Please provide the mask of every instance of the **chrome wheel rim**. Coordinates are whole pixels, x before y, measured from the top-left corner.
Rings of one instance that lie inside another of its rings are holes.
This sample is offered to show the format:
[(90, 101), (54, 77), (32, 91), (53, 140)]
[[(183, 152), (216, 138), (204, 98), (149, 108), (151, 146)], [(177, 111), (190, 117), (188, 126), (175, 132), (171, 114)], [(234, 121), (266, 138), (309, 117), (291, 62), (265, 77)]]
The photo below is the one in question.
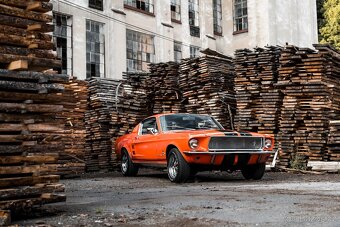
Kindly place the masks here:
[(177, 159), (175, 155), (171, 155), (169, 159), (168, 172), (169, 177), (171, 180), (175, 179), (178, 173), (178, 164), (179, 164)]
[(128, 168), (128, 158), (126, 154), (125, 153), (122, 157), (121, 166), (121, 171), (124, 173), (126, 173)]

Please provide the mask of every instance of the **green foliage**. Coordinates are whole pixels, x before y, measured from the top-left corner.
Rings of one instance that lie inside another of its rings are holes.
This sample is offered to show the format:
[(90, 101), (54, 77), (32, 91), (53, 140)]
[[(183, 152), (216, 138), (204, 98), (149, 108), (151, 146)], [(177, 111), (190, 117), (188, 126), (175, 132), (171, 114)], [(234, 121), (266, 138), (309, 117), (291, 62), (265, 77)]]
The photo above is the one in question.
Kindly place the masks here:
[(316, 1), (317, 5), (317, 17), (318, 31), (319, 41), (321, 41), (322, 37), (320, 31), (320, 30), (324, 25), (325, 22), (323, 21), (325, 20), (324, 15), (324, 9), (323, 7), (325, 0), (318, 0)]
[(324, 19), (325, 17), (324, 25), (320, 30), (322, 38), (321, 43), (328, 43), (332, 45), (336, 48), (340, 50), (340, 0), (325, 0), (323, 7), (324, 11)]
[(297, 154), (293, 154), (290, 161), (290, 166), (292, 169), (303, 170), (307, 170), (307, 166), (306, 159), (304, 156)]

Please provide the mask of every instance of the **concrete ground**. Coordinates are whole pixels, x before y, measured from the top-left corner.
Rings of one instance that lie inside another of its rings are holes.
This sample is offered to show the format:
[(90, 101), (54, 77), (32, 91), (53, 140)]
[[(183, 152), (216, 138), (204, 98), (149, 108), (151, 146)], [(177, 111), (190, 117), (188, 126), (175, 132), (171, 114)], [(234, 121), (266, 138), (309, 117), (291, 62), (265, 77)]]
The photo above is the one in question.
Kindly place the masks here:
[(170, 183), (165, 172), (160, 171), (142, 170), (138, 176), (130, 178), (122, 177), (120, 173), (100, 174), (86, 174), (80, 178), (60, 181), (66, 185), (67, 202), (45, 206), (28, 219), (22, 219), (13, 223), (18, 225), (65, 226), (201, 226), (340, 226), (340, 174), (316, 175), (308, 175), (274, 172), (267, 173), (261, 181), (247, 181), (243, 179), (240, 173), (232, 174), (207, 172), (198, 174), (192, 182), (181, 184)]

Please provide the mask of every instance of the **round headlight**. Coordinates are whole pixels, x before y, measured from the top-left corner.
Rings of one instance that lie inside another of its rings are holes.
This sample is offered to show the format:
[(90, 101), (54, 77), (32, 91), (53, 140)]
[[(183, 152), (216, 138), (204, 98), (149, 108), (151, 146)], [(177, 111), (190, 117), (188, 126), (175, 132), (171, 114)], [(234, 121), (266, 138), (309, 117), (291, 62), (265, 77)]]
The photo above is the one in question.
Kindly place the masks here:
[(189, 146), (193, 149), (197, 148), (198, 146), (198, 140), (196, 139), (190, 139), (189, 142)]
[(265, 139), (264, 147), (266, 148), (270, 148), (272, 145), (272, 140), (270, 139)]

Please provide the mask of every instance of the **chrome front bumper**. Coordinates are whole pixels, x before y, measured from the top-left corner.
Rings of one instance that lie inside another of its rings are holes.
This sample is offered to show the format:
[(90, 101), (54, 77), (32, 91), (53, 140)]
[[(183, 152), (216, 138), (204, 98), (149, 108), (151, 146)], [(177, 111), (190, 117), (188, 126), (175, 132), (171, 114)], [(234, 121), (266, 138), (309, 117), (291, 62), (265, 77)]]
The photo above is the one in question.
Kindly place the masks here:
[(261, 154), (259, 155), (266, 154), (275, 154), (275, 151), (268, 151), (258, 150), (254, 151), (250, 150), (234, 151), (214, 151), (208, 150), (210, 151), (185, 151), (182, 153), (189, 155), (219, 155), (236, 154)]

